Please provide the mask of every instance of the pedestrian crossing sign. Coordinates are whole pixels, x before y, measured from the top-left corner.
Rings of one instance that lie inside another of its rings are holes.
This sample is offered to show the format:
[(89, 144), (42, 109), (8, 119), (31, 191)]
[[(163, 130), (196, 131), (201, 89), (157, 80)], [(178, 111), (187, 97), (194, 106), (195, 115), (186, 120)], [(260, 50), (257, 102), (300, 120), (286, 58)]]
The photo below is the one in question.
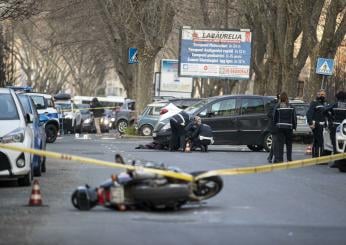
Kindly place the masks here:
[(334, 60), (332, 59), (318, 58), (316, 68), (316, 73), (318, 74), (325, 75), (329, 75), (329, 76), (333, 74), (334, 64)]
[(128, 51), (128, 64), (137, 64), (139, 63), (138, 56), (138, 49), (136, 48), (129, 48)]

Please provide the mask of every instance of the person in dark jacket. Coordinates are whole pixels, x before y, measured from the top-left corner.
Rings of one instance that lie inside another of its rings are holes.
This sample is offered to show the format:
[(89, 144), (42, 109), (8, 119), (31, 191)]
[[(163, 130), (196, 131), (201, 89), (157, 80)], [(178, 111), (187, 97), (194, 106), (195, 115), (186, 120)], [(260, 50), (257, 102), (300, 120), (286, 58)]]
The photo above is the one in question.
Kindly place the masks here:
[(187, 130), (187, 137), (192, 143), (192, 149), (201, 148), (202, 153), (203, 152), (207, 152), (208, 150), (208, 145), (212, 144), (213, 142), (213, 137), (212, 130), (210, 126), (206, 124), (202, 124), (201, 118), (197, 116), (196, 115), (193, 122), (189, 124), (186, 130)]
[(171, 132), (171, 136), (169, 149), (170, 151), (174, 151), (178, 149), (178, 151), (184, 151), (185, 146), (185, 142), (186, 132), (185, 127), (189, 125), (190, 121), (190, 117), (189, 114), (184, 111), (182, 111), (177, 114), (173, 116), (170, 120)]
[[(328, 126), (330, 134), (330, 138), (332, 143), (333, 149), (333, 153), (337, 155), (336, 136), (336, 131), (337, 127), (341, 124), (344, 119), (346, 119), (346, 92), (342, 91), (339, 91), (336, 95), (336, 103), (332, 104), (326, 108), (326, 113), (328, 121)], [(342, 161), (334, 161), (334, 163), (329, 167), (333, 168), (337, 168), (341, 162)]]
[(325, 111), (328, 121), (328, 126), (330, 134), (331, 141), (333, 146), (333, 151), (335, 155), (337, 153), (336, 146), (336, 129), (346, 117), (346, 93), (343, 91), (339, 91), (336, 95), (336, 103), (327, 106)]
[(287, 157), (287, 161), (292, 161), (292, 147), (293, 129), (296, 129), (297, 125), (296, 113), (294, 108), (289, 104), (287, 93), (283, 92), (280, 95), (279, 103), (275, 106), (274, 111), (273, 120), (273, 124), (277, 129), (277, 136), (274, 142), (274, 162), (276, 163), (283, 162), (284, 145), (286, 144)]
[(279, 102), (280, 94), (277, 94), (277, 98), (271, 102), (270, 109), (267, 115), (269, 117), (270, 121), (269, 121), (270, 123), (269, 130), (272, 136), (272, 146), (271, 146), (269, 154), (267, 158), (268, 162), (268, 163), (272, 163), (274, 154), (274, 148), (273, 143), (276, 137), (277, 129), (275, 125), (273, 125), (273, 117), (275, 105)]
[(310, 128), (312, 129), (313, 137), (312, 157), (320, 157), (323, 151), (323, 128), (326, 124), (325, 111), (327, 103), (326, 103), (325, 99), (326, 95), (325, 91), (322, 89), (318, 91), (317, 96), (315, 101), (312, 101), (306, 115), (307, 117), (307, 121)]
[(103, 116), (104, 110), (105, 109), (101, 108), (102, 106), (98, 100), (97, 98), (93, 98), (90, 105), (91, 110), (93, 113), (95, 126), (96, 128), (97, 134), (101, 134), (100, 121), (101, 117)]

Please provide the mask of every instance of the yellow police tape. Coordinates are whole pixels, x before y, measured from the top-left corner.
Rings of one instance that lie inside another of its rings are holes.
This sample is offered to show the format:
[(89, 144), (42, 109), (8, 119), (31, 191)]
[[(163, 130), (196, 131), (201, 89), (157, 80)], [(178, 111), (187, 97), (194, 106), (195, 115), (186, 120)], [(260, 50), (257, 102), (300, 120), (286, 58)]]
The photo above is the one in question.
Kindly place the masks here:
[(252, 167), (235, 168), (214, 170), (209, 171), (194, 177), (192, 175), (185, 173), (179, 173), (172, 171), (155, 169), (151, 168), (146, 168), (118, 163), (111, 162), (88, 158), (72, 155), (46, 151), (39, 150), (28, 148), (19, 147), (7, 144), (0, 144), (0, 148), (16, 151), (25, 152), (33, 154), (50, 158), (72, 161), (83, 162), (81, 163), (117, 168), (132, 170), (141, 169), (141, 170), (169, 177), (191, 182), (204, 178), (215, 176), (232, 175), (253, 174), (270, 172), (278, 170), (284, 170), (305, 167), (325, 163), (336, 160), (346, 159), (346, 153), (341, 153), (333, 155), (325, 156), (317, 158), (313, 158), (301, 160), (297, 160), (286, 163), (281, 163), (261, 165)]
[(141, 169), (141, 170), (161, 175), (168, 177), (179, 179), (186, 181), (193, 181), (193, 177), (189, 174), (182, 173), (178, 173), (173, 171), (169, 171), (150, 168), (145, 168), (138, 166), (127, 165), (120, 163), (109, 162), (90, 158), (81, 157), (73, 155), (58, 153), (49, 151), (45, 151), (28, 148), (19, 147), (7, 144), (0, 144), (0, 148), (4, 148), (5, 149), (14, 151), (25, 152), (33, 154), (50, 158), (70, 161), (74, 161), (81, 162), (85, 164), (90, 164), (102, 166), (132, 170)]

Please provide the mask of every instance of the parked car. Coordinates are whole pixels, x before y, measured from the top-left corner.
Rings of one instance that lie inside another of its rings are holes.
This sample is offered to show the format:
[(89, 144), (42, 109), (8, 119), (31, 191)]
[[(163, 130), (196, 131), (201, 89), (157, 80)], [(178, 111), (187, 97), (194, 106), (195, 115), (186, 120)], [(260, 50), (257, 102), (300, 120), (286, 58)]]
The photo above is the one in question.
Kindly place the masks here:
[(40, 116), (44, 115), (48, 117), (48, 121), (45, 123), (46, 141), (48, 143), (54, 143), (56, 140), (60, 129), (59, 118), (57, 110), (56, 110), (52, 96), (48, 94), (38, 93), (27, 93), (32, 99), (34, 102), (37, 109), (37, 111), (39, 115)]
[(58, 94), (54, 96), (56, 106), (59, 107), (60, 113), (60, 119), (64, 132), (65, 133), (72, 132), (81, 133), (82, 131), (82, 116), (80, 111), (77, 105), (71, 100), (71, 96), (68, 94)]
[(82, 119), (82, 132), (93, 132), (95, 128), (94, 124), (94, 120), (92, 112), (90, 110), (90, 105), (86, 104), (79, 104), (77, 105), (80, 110), (81, 115)]
[(290, 104), (295, 108), (297, 117), (297, 129), (293, 131), (294, 135), (301, 136), (311, 136), (312, 134), (312, 132), (307, 122), (306, 113), (307, 112), (309, 108), (309, 104), (302, 101), (290, 101)]
[(170, 102), (164, 101), (159, 101), (150, 104), (146, 106), (142, 113), (138, 118), (137, 122), (136, 127), (140, 135), (147, 136), (153, 135), (152, 134), (153, 130), (160, 117), (160, 110)]
[[(47, 116), (43, 115), (39, 116), (37, 112), (36, 107), (33, 101), (29, 95), (25, 94), (18, 94), (18, 97), (21, 103), (26, 114), (31, 114), (33, 117), (33, 121), (27, 124), (31, 127), (34, 137), (34, 148), (40, 150), (46, 150), (46, 135), (44, 125), (49, 119)], [(34, 176), (41, 176), (41, 172), (46, 172), (46, 158), (38, 155), (34, 155), (32, 159), (32, 163), (33, 171)]]
[(129, 99), (125, 99), (123, 104), (119, 107), (112, 110), (112, 114), (110, 119), (112, 123), (112, 128), (118, 129), (116, 130), (121, 133), (125, 133), (126, 130), (129, 125), (133, 125), (136, 120), (135, 111), (135, 100)]
[[(197, 115), (201, 117), (203, 123), (207, 124), (212, 128), (215, 142), (214, 144), (241, 145), (247, 145), (250, 150), (257, 151), (264, 149), (268, 152), (271, 148), (272, 138), (269, 129), (270, 124), (269, 120), (268, 113), (271, 108), (274, 98), (265, 96), (245, 95), (228, 95), (224, 96), (212, 97), (207, 99), (203, 99), (199, 102), (184, 110), (192, 117)], [(169, 120), (170, 116), (158, 122), (154, 129), (153, 135), (154, 141), (163, 145), (168, 146), (171, 132)]]
[[(13, 90), (6, 88), (0, 88), (0, 142), (4, 144), (10, 144), (19, 147), (32, 148), (34, 144), (34, 138), (32, 130), (29, 124), (32, 122), (32, 116), (26, 113), (23, 109), (17, 96)], [(19, 186), (27, 186), (31, 185), (32, 177), (31, 154), (22, 152), (12, 151), (0, 148), (0, 178), (17, 178)]]

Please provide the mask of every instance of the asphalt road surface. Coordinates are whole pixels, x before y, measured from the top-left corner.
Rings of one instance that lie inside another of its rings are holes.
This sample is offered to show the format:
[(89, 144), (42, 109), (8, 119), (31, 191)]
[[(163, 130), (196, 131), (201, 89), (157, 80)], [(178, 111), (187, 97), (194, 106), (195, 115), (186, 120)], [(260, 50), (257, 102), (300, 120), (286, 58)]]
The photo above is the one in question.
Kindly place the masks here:
[[(86, 213), (74, 209), (70, 201), (70, 195), (77, 186), (87, 183), (95, 187), (117, 170), (103, 167), (47, 159), (47, 173), (38, 178), (45, 207), (27, 207), (32, 187), (18, 187), (15, 182), (0, 182), (0, 244), (137, 244), (141, 245), (166, 244), (310, 244), (346, 244), (346, 175), (324, 165), (262, 174), (224, 177), (224, 188), (220, 194), (200, 205), (186, 206), (181, 211), (169, 212), (127, 211), (121, 212), (98, 207)], [(208, 153), (195, 152), (185, 153), (150, 150), (135, 150), (135, 145), (147, 143), (148, 139), (115, 139), (111, 134), (100, 137), (92, 136), (92, 139), (76, 139), (72, 136), (67, 136), (48, 146), (48, 150), (112, 161), (116, 152), (120, 152), (128, 159), (136, 159), (161, 162), (189, 171), (252, 166), (266, 163), (267, 152), (251, 152), (244, 146), (212, 146)], [(294, 145), (293, 159), (306, 158), (304, 145)]]

